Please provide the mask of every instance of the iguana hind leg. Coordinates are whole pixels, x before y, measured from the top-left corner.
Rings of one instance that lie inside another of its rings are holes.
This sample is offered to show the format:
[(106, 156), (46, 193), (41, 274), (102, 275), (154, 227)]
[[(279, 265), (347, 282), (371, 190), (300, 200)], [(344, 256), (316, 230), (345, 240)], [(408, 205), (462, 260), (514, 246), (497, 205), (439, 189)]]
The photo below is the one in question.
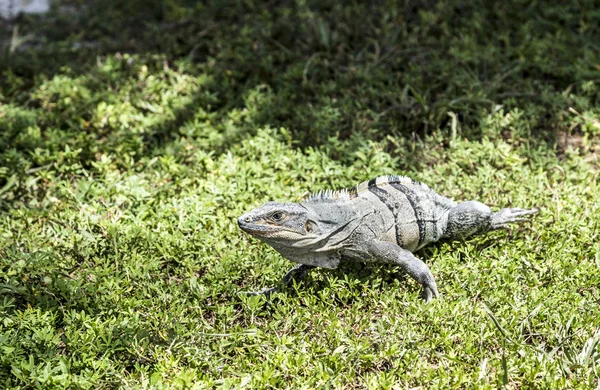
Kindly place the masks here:
[(383, 262), (394, 264), (399, 266), (410, 276), (422, 285), (422, 295), (426, 302), (434, 298), (439, 296), (439, 294), (434, 278), (426, 264), (414, 256), (410, 251), (406, 250), (391, 242), (375, 241), (370, 243), (369, 248), (370, 254), (379, 260)]
[(294, 280), (298, 281), (305, 277), (308, 272), (316, 266), (302, 264), (298, 264), (287, 272), (285, 276), (280, 280), (280, 286), (273, 287), (254, 292), (246, 292), (247, 295), (254, 295), (252, 296), (260, 295), (264, 295), (268, 296), (272, 293), (277, 290), (281, 287), (289, 287)]
[(518, 222), (527, 221), (528, 219), (524, 217), (537, 213), (537, 209), (506, 208), (492, 214), (491, 209), (482, 203), (475, 201), (468, 201), (459, 204), (449, 210), (446, 228), (442, 238), (453, 239), (465, 239), (471, 236), (485, 233), (490, 230), (508, 228), (507, 224)]

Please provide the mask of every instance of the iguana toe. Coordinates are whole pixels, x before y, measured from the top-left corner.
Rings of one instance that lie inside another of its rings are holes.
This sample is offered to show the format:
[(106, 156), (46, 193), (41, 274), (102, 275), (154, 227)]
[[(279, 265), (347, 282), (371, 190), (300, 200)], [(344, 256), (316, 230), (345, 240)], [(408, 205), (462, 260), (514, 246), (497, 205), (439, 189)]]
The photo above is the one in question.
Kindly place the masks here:
[(436, 287), (434, 286), (432, 287), (424, 287), (422, 291), (422, 296), (425, 301), (425, 302), (429, 302), (433, 299), (439, 297), (439, 293)]

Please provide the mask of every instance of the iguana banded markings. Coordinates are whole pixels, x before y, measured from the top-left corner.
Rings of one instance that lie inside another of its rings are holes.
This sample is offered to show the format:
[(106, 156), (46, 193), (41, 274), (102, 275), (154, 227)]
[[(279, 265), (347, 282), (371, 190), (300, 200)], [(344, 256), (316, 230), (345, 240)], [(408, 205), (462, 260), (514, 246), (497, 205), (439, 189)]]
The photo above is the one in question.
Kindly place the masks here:
[[(299, 203), (287, 203), (269, 202), (241, 216), (238, 220), (239, 228), (270, 245), (286, 258), (298, 264), (285, 275), (280, 284), (288, 285), (295, 279), (301, 279), (311, 268), (320, 267), (335, 269), (344, 259), (389, 263), (400, 266), (414, 279), (422, 285), (422, 296), (428, 301), (439, 295), (434, 278), (426, 264), (414, 256), (413, 252), (441, 239), (460, 240), (496, 229), (507, 228), (507, 224), (529, 220), (525, 216), (537, 213), (538, 209), (506, 208), (494, 213), (485, 205), (477, 201), (456, 202), (438, 194), (424, 184), (403, 176), (382, 176), (362, 183), (353, 188), (336, 191), (324, 191), (311, 195)], [(276, 288), (269, 288), (252, 294), (271, 293)]]

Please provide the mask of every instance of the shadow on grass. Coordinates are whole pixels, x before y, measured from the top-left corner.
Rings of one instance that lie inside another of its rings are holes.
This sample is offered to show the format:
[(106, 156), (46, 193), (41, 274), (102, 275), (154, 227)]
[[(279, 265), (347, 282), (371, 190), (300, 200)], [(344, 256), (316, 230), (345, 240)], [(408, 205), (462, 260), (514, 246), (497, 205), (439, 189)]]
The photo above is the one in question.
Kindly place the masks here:
[[(26, 101), (27, 93), (41, 73), (51, 78), (67, 65), (73, 74), (85, 74), (104, 56), (119, 52), (134, 52), (146, 57), (159, 55), (172, 64), (183, 59), (200, 65), (190, 73), (204, 72), (214, 78), (218, 104), (213, 110), (224, 119), (231, 109), (245, 109), (244, 98), (262, 86), (269, 91), (267, 100), (253, 108), (252, 118), (213, 147), (220, 154), (261, 127), (287, 127), (302, 147), (325, 144), (330, 137), (342, 138), (383, 139), (388, 135), (421, 138), (440, 128), (450, 133), (452, 120), (456, 118), (464, 136), (475, 140), (482, 136), (479, 126), (486, 115), (499, 107), (524, 109), (531, 118), (531, 140), (555, 142), (556, 129), (562, 126), (559, 119), (570, 104), (593, 106), (598, 100), (598, 91), (585, 94), (576, 101), (565, 91), (580, 92), (586, 81), (599, 77), (593, 61), (599, 50), (600, 32), (593, 28), (581, 28), (583, 21), (592, 26), (600, 17), (597, 13), (587, 13), (585, 4), (551, 6), (539, 4), (503, 3), (449, 1), (390, 5), (356, 4), (343, 6), (335, 2), (278, 2), (233, 4), (153, 1), (133, 2), (93, 1), (82, 7), (67, 1), (60, 3), (58, 10), (45, 17), (23, 17), (17, 22), (24, 37), (21, 46), (0, 67), (22, 79), (20, 86), (5, 79), (3, 88), (5, 96), (15, 101)], [(196, 96), (170, 118), (148, 130), (143, 141), (149, 153), (179, 137), (181, 126), (192, 119), (201, 96)]]

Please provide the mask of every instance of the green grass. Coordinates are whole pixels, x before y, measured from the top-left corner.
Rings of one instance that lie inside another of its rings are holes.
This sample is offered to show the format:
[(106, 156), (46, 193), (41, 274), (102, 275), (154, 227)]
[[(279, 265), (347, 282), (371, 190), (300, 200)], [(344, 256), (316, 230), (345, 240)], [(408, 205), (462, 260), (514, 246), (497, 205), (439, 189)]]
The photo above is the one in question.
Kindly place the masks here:
[[(17, 39), (0, 46), (0, 388), (415, 388), (598, 388), (600, 378), (600, 13), (594, 1), (557, 5), (514, 0), (495, 4), (481, 1), (389, 2), (380, 6), (322, 1), (201, 3), (174, 1), (62, 2), (63, 8), (42, 17), (22, 17), (12, 25), (1, 23), (0, 37), (9, 39), (18, 24)], [(268, 200), (297, 201), (311, 191), (344, 187), (384, 174), (406, 174), (457, 200), (478, 199), (495, 209), (503, 207), (540, 207), (534, 222), (470, 240), (431, 246), (416, 254), (430, 265), (442, 296), (426, 306), (419, 297), (419, 286), (394, 267), (347, 264), (336, 270), (315, 270), (295, 289), (274, 295), (270, 301), (238, 294), (275, 284), (293, 264), (237, 228), (236, 217)]]

